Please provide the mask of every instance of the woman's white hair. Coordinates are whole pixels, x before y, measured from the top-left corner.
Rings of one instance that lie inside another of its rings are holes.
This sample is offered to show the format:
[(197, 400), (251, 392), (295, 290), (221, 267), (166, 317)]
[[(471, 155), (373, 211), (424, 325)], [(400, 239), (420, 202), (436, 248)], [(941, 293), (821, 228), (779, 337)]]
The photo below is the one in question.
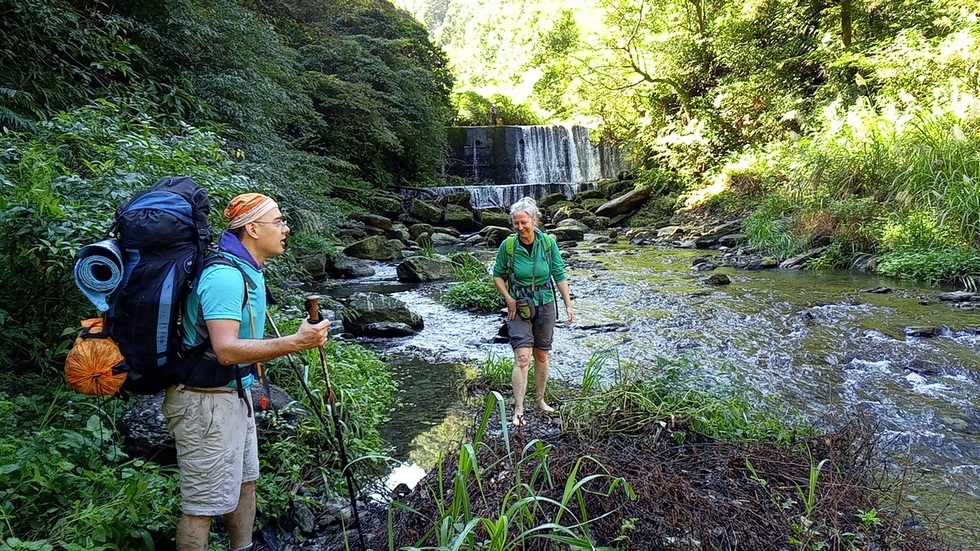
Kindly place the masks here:
[(518, 212), (525, 212), (533, 219), (538, 219), (540, 216), (540, 212), (534, 199), (530, 197), (524, 197), (513, 204), (510, 208), (510, 216), (513, 223), (514, 215)]

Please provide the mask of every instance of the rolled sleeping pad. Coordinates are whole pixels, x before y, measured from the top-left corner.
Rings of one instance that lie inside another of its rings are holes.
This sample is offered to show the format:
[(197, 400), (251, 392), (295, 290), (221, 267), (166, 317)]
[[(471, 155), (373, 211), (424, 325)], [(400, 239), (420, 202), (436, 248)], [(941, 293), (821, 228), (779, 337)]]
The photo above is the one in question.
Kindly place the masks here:
[(123, 276), (123, 256), (119, 245), (116, 239), (107, 239), (85, 246), (79, 251), (78, 258), (74, 268), (74, 278), (77, 286), (96, 308), (103, 312), (109, 309), (107, 301), (108, 296), (119, 286)]

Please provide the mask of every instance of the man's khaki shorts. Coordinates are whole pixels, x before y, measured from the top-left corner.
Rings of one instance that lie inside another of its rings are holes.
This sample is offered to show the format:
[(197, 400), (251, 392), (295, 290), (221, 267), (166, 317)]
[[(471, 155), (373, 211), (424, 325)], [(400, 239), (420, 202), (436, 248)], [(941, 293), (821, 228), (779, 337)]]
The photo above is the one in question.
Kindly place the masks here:
[[(234, 389), (210, 389), (203, 391), (180, 389), (172, 386), (166, 392), (162, 408), (168, 429), (175, 438), (180, 480), (183, 513), (198, 516), (220, 516), (237, 509), (242, 483), (257, 480), (259, 472), (258, 453), (254, 418), (248, 415), (251, 406), (245, 403)], [(246, 392), (246, 400), (251, 396)]]

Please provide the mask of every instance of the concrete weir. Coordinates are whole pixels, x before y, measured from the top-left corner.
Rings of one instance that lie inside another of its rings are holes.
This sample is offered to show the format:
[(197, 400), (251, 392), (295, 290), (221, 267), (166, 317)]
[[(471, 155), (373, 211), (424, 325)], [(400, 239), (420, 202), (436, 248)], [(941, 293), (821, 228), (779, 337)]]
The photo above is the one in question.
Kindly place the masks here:
[(613, 147), (599, 147), (591, 141), (589, 128), (582, 126), (483, 126), (479, 127), (453, 127), (449, 129), (449, 159), (444, 169), (446, 175), (459, 177), (475, 184), (492, 184), (505, 185), (516, 184), (579, 183), (614, 177), (619, 170), (619, 156)]

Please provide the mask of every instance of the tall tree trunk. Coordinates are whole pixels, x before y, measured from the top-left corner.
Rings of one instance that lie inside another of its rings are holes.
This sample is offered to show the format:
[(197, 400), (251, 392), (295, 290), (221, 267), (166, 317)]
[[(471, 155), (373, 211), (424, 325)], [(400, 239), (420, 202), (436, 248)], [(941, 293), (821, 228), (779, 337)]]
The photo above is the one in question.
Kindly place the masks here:
[(852, 41), (852, 0), (841, 0), (841, 23), (842, 41), (845, 48), (849, 47)]

